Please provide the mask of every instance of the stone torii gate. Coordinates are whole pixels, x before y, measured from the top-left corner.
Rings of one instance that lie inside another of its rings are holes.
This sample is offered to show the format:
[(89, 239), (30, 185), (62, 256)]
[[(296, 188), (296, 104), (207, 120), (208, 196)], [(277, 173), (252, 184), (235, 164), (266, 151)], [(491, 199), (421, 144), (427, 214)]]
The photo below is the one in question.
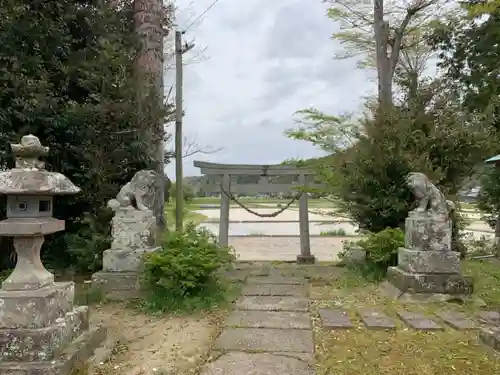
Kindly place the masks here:
[[(219, 231), (219, 243), (223, 246), (228, 246), (230, 200), (235, 200), (231, 190), (231, 176), (245, 176), (252, 175), (264, 177), (271, 176), (298, 176), (298, 184), (277, 184), (267, 183), (236, 185), (234, 193), (275, 193), (289, 191), (295, 187), (316, 186), (308, 183), (308, 176), (314, 175), (314, 172), (308, 169), (289, 165), (256, 165), (234, 164), (223, 164), (197, 161), (193, 161), (194, 166), (200, 169), (201, 174), (208, 176), (219, 176), (221, 180), (219, 189), (221, 194)], [(299, 207), (300, 247), (300, 253), (297, 257), (297, 262), (304, 264), (311, 264), (315, 262), (315, 257), (311, 254), (310, 245), (308, 202), (308, 195), (305, 193), (298, 193)], [(284, 211), (293, 201), (280, 211)]]

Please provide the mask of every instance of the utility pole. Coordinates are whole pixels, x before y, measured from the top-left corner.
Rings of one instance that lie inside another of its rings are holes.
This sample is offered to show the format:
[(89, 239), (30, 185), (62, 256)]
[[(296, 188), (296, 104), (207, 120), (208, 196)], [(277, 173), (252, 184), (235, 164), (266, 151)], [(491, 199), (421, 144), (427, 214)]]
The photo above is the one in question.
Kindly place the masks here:
[(186, 42), (183, 47), (182, 40), (183, 31), (175, 31), (176, 77), (176, 93), (175, 116), (175, 150), (176, 172), (175, 186), (176, 188), (176, 195), (175, 199), (176, 203), (176, 231), (181, 232), (183, 229), (183, 208), (184, 203), (183, 198), (183, 185), (182, 144), (183, 137), (182, 133), (183, 101), (182, 92), (183, 94), (183, 68), (182, 55), (194, 47), (192, 43), (188, 45)]

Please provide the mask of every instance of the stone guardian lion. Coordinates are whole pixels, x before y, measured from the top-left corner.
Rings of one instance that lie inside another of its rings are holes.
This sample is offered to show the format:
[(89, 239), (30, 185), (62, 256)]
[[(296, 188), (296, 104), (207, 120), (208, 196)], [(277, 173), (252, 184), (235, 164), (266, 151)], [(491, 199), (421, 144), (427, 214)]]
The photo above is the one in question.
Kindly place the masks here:
[(450, 215), (454, 209), (454, 205), (452, 201), (447, 201), (444, 195), (428, 178), (425, 174), (418, 172), (411, 172), (406, 178), (406, 183), (416, 198), (418, 205), (416, 209), (412, 211), (418, 213), (428, 212), (433, 214)]
[(158, 176), (156, 172), (152, 170), (139, 170), (133, 177), (130, 182), (123, 186), (116, 197), (116, 199), (111, 199), (106, 205), (114, 211), (120, 208), (125, 209), (134, 209), (144, 211), (153, 210), (153, 207), (155, 199), (155, 186), (158, 180)]

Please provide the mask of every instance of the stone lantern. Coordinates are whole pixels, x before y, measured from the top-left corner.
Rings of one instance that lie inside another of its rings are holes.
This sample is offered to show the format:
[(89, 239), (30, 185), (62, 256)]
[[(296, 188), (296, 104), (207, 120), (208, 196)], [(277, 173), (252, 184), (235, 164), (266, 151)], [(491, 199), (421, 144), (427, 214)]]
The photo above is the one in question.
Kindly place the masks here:
[(42, 146), (38, 138), (32, 135), (22, 136), (20, 144), (10, 145), (16, 157), (15, 168), (0, 173), (0, 194), (7, 195), (7, 219), (0, 221), (0, 236), (13, 237), (13, 243), (17, 256), (17, 261), (14, 271), (3, 281), (0, 291), (0, 374), (69, 374), (78, 357), (79, 362), (86, 359), (82, 352), (88, 352), (88, 342), (99, 343), (104, 339), (105, 330), (100, 327), (89, 331), (89, 315), (87, 306), (74, 307), (73, 303), (74, 297), (74, 282), (54, 282), (54, 275), (45, 269), (40, 258), (40, 251), (45, 235), (64, 230), (65, 222), (52, 217), (54, 195), (77, 194), (81, 190), (62, 174), (45, 171), (43, 162), (38, 158), (48, 154), (49, 148)]

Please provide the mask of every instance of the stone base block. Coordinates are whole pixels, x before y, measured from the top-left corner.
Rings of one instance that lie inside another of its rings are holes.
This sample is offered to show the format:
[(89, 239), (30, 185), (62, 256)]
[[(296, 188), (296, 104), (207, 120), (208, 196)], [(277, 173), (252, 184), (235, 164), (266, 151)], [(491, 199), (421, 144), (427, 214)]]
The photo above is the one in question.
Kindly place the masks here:
[(69, 312), (73, 310), (74, 290), (74, 282), (56, 282), (54, 285), (35, 290), (13, 291), (0, 291), (0, 302), (0, 329), (15, 329), (20, 328), (35, 329), (49, 326), (55, 323), (57, 319), (64, 316)]
[(418, 212), (412, 211), (406, 219), (405, 222), (405, 247), (409, 249), (441, 251), (451, 251), (451, 221), (447, 216), (434, 214), (427, 212)]
[(389, 282), (403, 293), (408, 292), (419, 294), (444, 294), (460, 296), (464, 296), (471, 295), (473, 291), (473, 281), (470, 277), (465, 277), (459, 274), (435, 274), (413, 273), (404, 270), (398, 267), (389, 267), (387, 275)]
[(67, 313), (63, 317), (56, 320), (52, 325), (42, 328), (34, 328), (0, 329), (0, 362), (5, 361), (25, 362), (50, 360), (56, 356), (59, 350), (77, 337), (89, 328), (89, 315), (87, 306), (79, 306), (72, 311)]
[(314, 264), (316, 260), (314, 256), (312, 255), (304, 255), (301, 254), (297, 255), (297, 264)]
[(398, 267), (401, 269), (411, 273), (440, 274), (460, 274), (460, 253), (452, 251), (431, 251), (411, 250), (404, 248), (400, 248), (398, 252)]
[(109, 249), (103, 252), (103, 271), (108, 272), (136, 272), (141, 269), (143, 262), (143, 254), (159, 250), (161, 247), (152, 247), (149, 248), (129, 250)]
[(85, 368), (87, 362), (94, 354), (95, 349), (99, 347), (104, 341), (107, 333), (104, 327), (98, 326), (83, 333), (61, 350), (58, 356), (51, 360), (47, 361), (23, 362), (0, 362), (0, 374), (5, 375), (72, 375), (77, 368)]
[(106, 298), (112, 300), (125, 300), (135, 298), (139, 295), (140, 284), (139, 275), (137, 272), (106, 272), (103, 271), (92, 274), (92, 286), (103, 293)]

